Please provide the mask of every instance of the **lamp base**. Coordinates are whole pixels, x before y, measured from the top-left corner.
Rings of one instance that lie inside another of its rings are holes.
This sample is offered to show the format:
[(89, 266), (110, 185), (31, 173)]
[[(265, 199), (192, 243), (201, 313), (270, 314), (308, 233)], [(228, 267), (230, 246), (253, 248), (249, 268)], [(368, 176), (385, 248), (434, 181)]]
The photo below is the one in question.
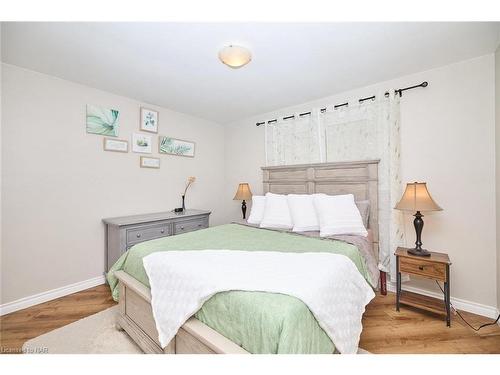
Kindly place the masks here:
[(242, 202), (242, 210), (243, 218), (245, 221), (246, 217), (246, 208), (247, 210), (246, 202), (244, 199)]
[(408, 249), (407, 252), (412, 255), (424, 257), (430, 257), (431, 255), (432, 254), (428, 251), (424, 249), (412, 248), (413, 249)]

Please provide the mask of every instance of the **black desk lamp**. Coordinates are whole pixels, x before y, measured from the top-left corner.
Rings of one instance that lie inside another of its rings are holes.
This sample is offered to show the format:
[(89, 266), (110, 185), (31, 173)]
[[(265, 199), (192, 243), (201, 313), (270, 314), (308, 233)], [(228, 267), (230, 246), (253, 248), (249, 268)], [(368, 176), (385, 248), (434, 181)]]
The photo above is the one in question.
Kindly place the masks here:
[(408, 183), (405, 191), (401, 199), (394, 209), (415, 212), (416, 210), (414, 224), (416, 236), (415, 248), (407, 250), (409, 254), (420, 256), (430, 256), (430, 253), (426, 250), (422, 248), (421, 235), (424, 223), (422, 219), (423, 216), (420, 211), (438, 211), (443, 210), (432, 198), (426, 186), (426, 183), (420, 183), (416, 182), (412, 183)]
[(234, 200), (242, 200), (242, 207), (243, 219), (247, 218), (246, 217), (246, 202), (245, 200), (251, 199), (252, 195), (249, 184), (247, 183), (240, 183), (238, 187), (237, 191), (233, 199)]

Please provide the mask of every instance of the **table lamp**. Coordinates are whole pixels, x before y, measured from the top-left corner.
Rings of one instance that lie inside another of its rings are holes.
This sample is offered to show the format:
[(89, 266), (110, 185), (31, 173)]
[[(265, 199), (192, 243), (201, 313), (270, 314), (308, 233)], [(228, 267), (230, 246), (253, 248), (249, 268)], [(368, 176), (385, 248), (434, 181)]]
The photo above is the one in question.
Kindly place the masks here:
[(237, 191), (233, 199), (234, 200), (242, 200), (242, 207), (243, 219), (247, 218), (246, 217), (246, 202), (245, 200), (251, 199), (252, 195), (249, 184), (247, 183), (240, 183), (238, 187)]
[(420, 211), (438, 211), (443, 210), (432, 198), (427, 188), (425, 183), (413, 182), (415, 183), (408, 183), (405, 191), (401, 199), (394, 209), (415, 212), (414, 226), (416, 233), (416, 237), (415, 248), (408, 250), (408, 253), (418, 256), (430, 256), (430, 253), (426, 250), (422, 248), (421, 235), (424, 223), (422, 219), (423, 216)]

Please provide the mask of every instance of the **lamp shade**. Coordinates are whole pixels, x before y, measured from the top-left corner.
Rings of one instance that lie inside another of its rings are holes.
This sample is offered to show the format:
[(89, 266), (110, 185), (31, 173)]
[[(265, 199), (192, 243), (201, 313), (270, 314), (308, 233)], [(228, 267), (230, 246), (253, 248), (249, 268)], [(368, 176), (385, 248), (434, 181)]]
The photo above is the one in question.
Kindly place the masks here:
[(425, 183), (413, 182), (415, 183), (408, 183), (405, 191), (401, 199), (396, 206), (395, 209), (409, 211), (438, 211), (443, 210), (432, 198), (429, 192)]
[(251, 199), (252, 195), (249, 184), (247, 183), (240, 183), (238, 187), (237, 191), (233, 199), (234, 200), (246, 200)]

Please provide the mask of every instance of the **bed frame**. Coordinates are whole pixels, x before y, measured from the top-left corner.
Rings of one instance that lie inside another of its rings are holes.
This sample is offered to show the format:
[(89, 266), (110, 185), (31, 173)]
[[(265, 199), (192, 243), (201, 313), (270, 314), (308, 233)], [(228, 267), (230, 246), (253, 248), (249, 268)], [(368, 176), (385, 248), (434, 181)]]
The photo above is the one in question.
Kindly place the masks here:
[[(171, 342), (163, 350), (160, 346), (158, 339), (158, 334), (152, 312), (150, 289), (123, 271), (116, 271), (115, 275), (119, 281), (119, 311), (116, 323), (117, 328), (125, 331), (145, 353), (188, 354), (249, 354), (244, 349), (193, 317), (184, 324)], [(378, 252), (378, 160), (367, 161), (311, 164), (287, 166), (263, 167), (263, 185), (264, 193), (269, 192), (284, 194), (301, 194), (324, 193), (333, 195), (350, 193), (354, 194), (356, 200), (370, 200), (370, 210), (369, 227), (373, 232), (374, 248)], [(381, 274), (381, 293), (385, 292), (385, 274)]]
[[(262, 167), (263, 173), (263, 187), (264, 193), (270, 192), (278, 194), (307, 194), (322, 193), (332, 195), (353, 194), (356, 201), (370, 200), (370, 212), (368, 226), (373, 235), (373, 243), (374, 251), (378, 257), (379, 249), (378, 202), (378, 168), (379, 160), (368, 160), (366, 161), (340, 162), (266, 167)], [(387, 295), (386, 278), (386, 273), (381, 270), (379, 288), (382, 295)]]

